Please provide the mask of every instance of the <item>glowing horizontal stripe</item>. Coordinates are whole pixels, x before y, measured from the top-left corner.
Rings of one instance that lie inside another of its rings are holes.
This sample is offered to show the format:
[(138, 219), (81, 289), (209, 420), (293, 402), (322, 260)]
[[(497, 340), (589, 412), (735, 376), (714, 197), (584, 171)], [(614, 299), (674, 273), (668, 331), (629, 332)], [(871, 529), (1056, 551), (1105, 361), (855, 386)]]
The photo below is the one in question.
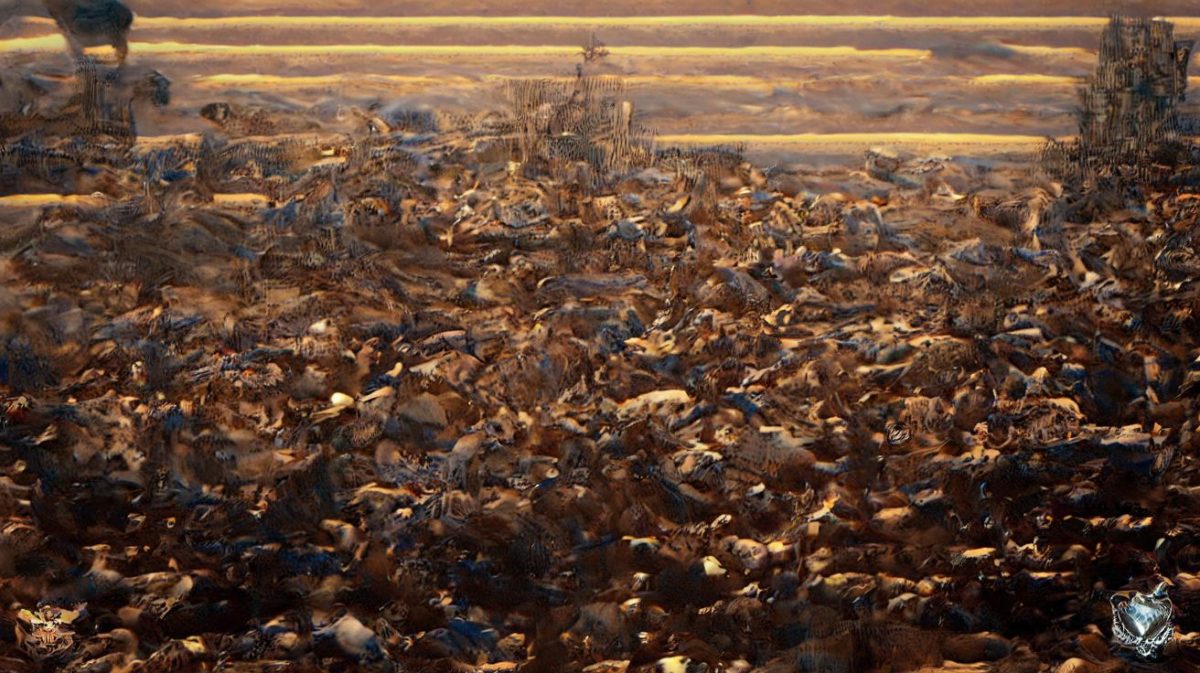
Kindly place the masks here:
[(1001, 44), (1004, 48), (1023, 55), (1032, 56), (1043, 56), (1070, 55), (1086, 57), (1090, 58), (1096, 56), (1093, 50), (1077, 47), (1057, 47), (1038, 45), (1029, 45)]
[[(1102, 17), (927, 16), (919, 17), (880, 15), (721, 15), (631, 16), (604, 17), (600, 16), (239, 16), (187, 18), (138, 15), (135, 27), (169, 29), (227, 30), (241, 28), (272, 28), (365, 26), (369, 27), (482, 26), (598, 26), (621, 27), (702, 26), (790, 27), (920, 29), (950, 28), (960, 30), (1054, 30), (1103, 27), (1109, 19)], [(1171, 17), (1178, 28), (1200, 28), (1200, 17)], [(26, 22), (54, 25), (50, 18), (29, 17)]]
[(26, 208), (31, 207), (39, 207), (53, 205), (78, 205), (101, 206), (107, 203), (107, 197), (90, 195), (64, 195), (53, 193), (46, 193), (42, 194), (19, 194), (4, 196), (0, 196), (0, 207)]
[[(401, 88), (443, 88), (476, 86), (480, 83), (499, 83), (507, 80), (524, 78), (486, 74), (475, 78), (459, 76), (387, 75), (361, 73), (302, 76), (289, 76), (254, 73), (225, 73), (198, 77), (193, 81), (196, 85), (208, 88), (234, 87), (295, 88), (383, 86)], [(671, 86), (744, 90), (800, 89), (813, 84), (822, 85), (863, 82), (871, 86), (879, 77), (871, 75), (813, 79), (802, 77), (761, 77), (734, 75), (632, 75), (619, 77), (623, 83), (631, 88)], [(954, 86), (964, 82), (978, 86), (1037, 85), (1071, 87), (1083, 83), (1083, 77), (1031, 74), (994, 74), (965, 78), (953, 76), (913, 78), (907, 81)], [(534, 79), (548, 79), (567, 81), (573, 77), (530, 77)], [(1192, 77), (1192, 85), (1200, 85), (1200, 78)]]
[[(487, 74), (475, 78), (459, 76), (443, 76), (356, 74), (345, 74), (302, 76), (285, 76), (254, 73), (235, 74), (228, 73), (197, 77), (195, 84), (207, 87), (236, 86), (250, 86), (288, 88), (389, 85), (400, 87), (434, 87), (477, 86), (480, 82), (495, 83), (516, 79), (547, 79), (567, 82), (575, 77), (555, 77), (511, 77)], [(799, 87), (806, 81), (802, 78), (765, 78), (749, 76), (727, 75), (631, 75), (618, 78), (629, 87), (668, 85), (734, 89), (767, 89), (779, 87)]]
[[(870, 133), (750, 134), (668, 134), (655, 136), (660, 144), (706, 145), (743, 143), (761, 145), (790, 145), (853, 144), (869, 143), (884, 144), (934, 144), (1035, 145), (1045, 142), (1046, 136), (1007, 134), (941, 133), (937, 132), (874, 132)], [(199, 134), (178, 134), (172, 135), (138, 137), (138, 145), (200, 142)], [(298, 137), (310, 138), (310, 134), (283, 134), (273, 138)]]
[[(19, 208), (28, 208), (61, 205), (103, 206), (115, 200), (103, 195), (89, 195), (46, 193), (31, 193), (0, 196), (0, 207)], [(249, 193), (218, 193), (213, 195), (214, 204), (237, 207), (262, 207), (268, 204), (270, 199), (264, 195)], [(180, 140), (186, 139), (181, 136), (173, 139)]]
[(1028, 146), (1034, 146), (1045, 142), (1046, 138), (1041, 136), (1021, 135), (954, 133), (881, 132), (877, 133), (785, 134), (679, 134), (657, 136), (656, 140), (661, 144), (708, 145), (745, 143), (749, 145), (806, 145), (883, 144)]
[[(578, 56), (580, 47), (553, 45), (391, 45), (357, 44), (314, 45), (306, 44), (264, 45), (225, 45), (166, 41), (133, 43), (130, 47), (133, 54), (213, 54), (233, 56), (252, 55), (392, 55), (466, 57), (475, 56)], [(923, 58), (931, 55), (929, 51), (918, 49), (861, 49), (847, 46), (827, 47), (805, 46), (764, 46), (729, 48), (721, 47), (679, 47), (629, 46), (609, 48), (612, 55), (635, 57), (705, 57), (832, 58), (858, 57), (863, 58)], [(59, 34), (28, 38), (18, 38), (0, 41), (0, 51), (55, 51), (67, 48), (65, 41)]]
[(969, 28), (1013, 27), (1039, 29), (1104, 25), (1108, 19), (1088, 17), (922, 17), (811, 15), (696, 15), (692, 16), (632, 16), (610, 17), (566, 16), (426, 16), (380, 17), (329, 16), (319, 17), (293, 16), (276, 17), (264, 16), (203, 18), (139, 17), (137, 26), (163, 28), (187, 27), (217, 29), (248, 27), (275, 27), (400, 26), (588, 26), (643, 27), (705, 25), (771, 27), (777, 26), (852, 27), (869, 27), (930, 28), (950, 26)]
[(1033, 74), (995, 74), (972, 77), (969, 81), (973, 84), (980, 85), (1037, 85), (1070, 86), (1076, 85), (1082, 82), (1081, 78), (1069, 76), (1064, 76)]
[(220, 206), (240, 207), (251, 208), (264, 208), (270, 203), (271, 199), (265, 195), (253, 193), (218, 193), (212, 195), (214, 204)]
[(151, 146), (177, 144), (175, 143), (192, 144), (201, 142), (202, 138), (201, 134), (195, 133), (187, 133), (183, 134), (173, 134), (154, 136), (145, 135), (137, 137), (136, 144)]
[(343, 86), (396, 85), (403, 86), (465, 86), (477, 84), (478, 80), (465, 77), (453, 76), (440, 77), (434, 76), (379, 75), (373, 74), (294, 76), (282, 76), (254, 73), (243, 74), (219, 74), (198, 77), (195, 81), (199, 86), (214, 87), (228, 86), (247, 87), (268, 87), (293, 88)]

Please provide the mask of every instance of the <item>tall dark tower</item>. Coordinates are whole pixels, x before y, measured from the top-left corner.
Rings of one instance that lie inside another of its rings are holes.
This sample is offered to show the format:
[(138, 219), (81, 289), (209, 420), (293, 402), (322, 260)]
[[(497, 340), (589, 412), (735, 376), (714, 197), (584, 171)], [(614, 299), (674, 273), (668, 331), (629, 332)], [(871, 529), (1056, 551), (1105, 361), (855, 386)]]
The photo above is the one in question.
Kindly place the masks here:
[(1188, 65), (1194, 42), (1174, 40), (1174, 25), (1167, 20), (1124, 17), (1119, 16), (1112, 19), (1103, 33), (1097, 70), (1082, 93), (1080, 124), (1080, 147), (1084, 160), (1093, 166), (1143, 166), (1156, 148), (1179, 139), (1181, 127), (1178, 103), (1185, 101)]

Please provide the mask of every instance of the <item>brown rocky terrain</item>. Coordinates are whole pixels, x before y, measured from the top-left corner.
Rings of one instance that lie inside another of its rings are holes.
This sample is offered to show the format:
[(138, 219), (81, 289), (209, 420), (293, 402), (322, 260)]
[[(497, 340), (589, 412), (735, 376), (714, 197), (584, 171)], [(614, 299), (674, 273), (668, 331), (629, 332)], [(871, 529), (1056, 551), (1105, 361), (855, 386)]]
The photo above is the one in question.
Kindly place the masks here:
[[(1160, 109), (1160, 133), (1136, 148), (1140, 169), (1092, 146), (1054, 145), (1039, 162), (1007, 152), (928, 153), (921, 138), (864, 153), (845, 135), (837, 152), (855, 161), (806, 167), (753, 161), (737, 143), (695, 147), (666, 142), (634, 102), (637, 86), (598, 68), (575, 78), (502, 80), (481, 109), (433, 110), (386, 101), (306, 107), (267, 95), (230, 98), (151, 69), (138, 44), (123, 72), (95, 60), (54, 78), (37, 71), (35, 54), (13, 57), (30, 69), (4, 80), (0, 205), (0, 670), (21, 673), (428, 671), (742, 672), (993, 671), (1000, 673), (1196, 670), (1200, 665), (1200, 556), (1195, 539), (1197, 505), (1199, 153)], [(1111, 594), (1165, 583), (1178, 630), (1159, 661), (1110, 648)], [(176, 116), (197, 132), (146, 136), (144, 126)]]

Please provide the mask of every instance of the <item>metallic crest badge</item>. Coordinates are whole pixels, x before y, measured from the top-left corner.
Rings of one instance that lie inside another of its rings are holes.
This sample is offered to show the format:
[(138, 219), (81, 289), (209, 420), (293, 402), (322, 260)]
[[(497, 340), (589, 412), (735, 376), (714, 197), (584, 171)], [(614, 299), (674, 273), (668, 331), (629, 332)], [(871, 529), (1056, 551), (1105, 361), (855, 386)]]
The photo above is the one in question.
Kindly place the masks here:
[(1131, 650), (1144, 659), (1158, 659), (1174, 634), (1174, 607), (1168, 595), (1166, 583), (1159, 583), (1151, 593), (1131, 591), (1115, 592), (1110, 598), (1113, 613), (1112, 632), (1114, 644), (1123, 649)]

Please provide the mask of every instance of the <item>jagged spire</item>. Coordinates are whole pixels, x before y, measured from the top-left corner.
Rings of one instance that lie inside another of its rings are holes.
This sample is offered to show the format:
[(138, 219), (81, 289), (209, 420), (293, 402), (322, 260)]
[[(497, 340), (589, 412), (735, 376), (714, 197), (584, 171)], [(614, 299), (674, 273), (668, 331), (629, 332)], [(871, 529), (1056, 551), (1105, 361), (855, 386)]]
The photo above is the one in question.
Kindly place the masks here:
[(1080, 93), (1078, 144), (1070, 152), (1080, 176), (1087, 180), (1097, 175), (1122, 173), (1140, 182), (1151, 180), (1157, 157), (1181, 140), (1183, 128), (1179, 103), (1186, 99), (1188, 67), (1194, 41), (1175, 39), (1174, 24), (1167, 20), (1116, 15), (1111, 18), (1102, 35), (1096, 70)]
[(1085, 146), (1104, 151), (1115, 151), (1127, 157), (1155, 144), (1174, 140), (1178, 137), (1179, 125), (1178, 103), (1186, 97), (1187, 69), (1192, 43), (1175, 41), (1174, 25), (1166, 20), (1114, 16), (1103, 33), (1097, 69), (1083, 94), (1083, 113), (1080, 120), (1080, 136)]

